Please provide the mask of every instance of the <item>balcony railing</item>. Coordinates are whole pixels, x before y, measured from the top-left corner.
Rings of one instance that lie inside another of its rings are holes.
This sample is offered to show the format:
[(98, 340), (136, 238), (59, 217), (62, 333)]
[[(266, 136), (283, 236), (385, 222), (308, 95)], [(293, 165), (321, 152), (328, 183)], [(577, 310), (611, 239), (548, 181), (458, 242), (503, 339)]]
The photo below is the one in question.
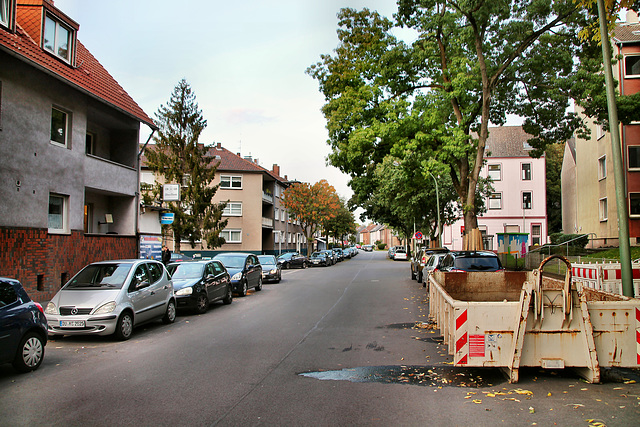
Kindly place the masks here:
[(269, 203), (273, 204), (273, 196), (265, 192), (262, 192), (262, 200)]
[(273, 228), (273, 219), (271, 218), (262, 217), (262, 226), (268, 228)]

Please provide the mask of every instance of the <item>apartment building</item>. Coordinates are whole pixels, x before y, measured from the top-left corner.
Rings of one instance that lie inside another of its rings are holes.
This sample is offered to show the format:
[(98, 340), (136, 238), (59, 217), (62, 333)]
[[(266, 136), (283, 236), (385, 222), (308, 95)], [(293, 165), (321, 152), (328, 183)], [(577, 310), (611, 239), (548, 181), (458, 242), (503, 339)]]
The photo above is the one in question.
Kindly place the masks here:
[[(544, 156), (538, 159), (528, 156), (531, 148), (526, 141), (531, 137), (524, 132), (521, 126), (490, 127), (485, 156), (486, 162), (481, 171), (481, 176), (491, 178), (493, 191), (485, 202), (487, 209), (478, 219), (478, 226), (482, 233), (485, 249), (498, 251), (498, 233), (528, 233), (527, 246), (541, 245), (547, 242), (546, 185), (546, 162)], [(461, 219), (450, 225), (445, 226), (443, 230), (443, 244), (453, 250), (461, 250), (464, 231), (464, 221)]]
[[(306, 252), (306, 240), (299, 224), (291, 219), (282, 201), (282, 195), (291, 183), (287, 177), (280, 177), (280, 167), (275, 163), (270, 171), (259, 165), (258, 159), (232, 152), (223, 147), (221, 142), (209, 148), (208, 154), (218, 166), (213, 185), (221, 184), (213, 199), (214, 203), (226, 201), (227, 205), (223, 212), (223, 219), (228, 219), (228, 224), (221, 234), (227, 242), (219, 248), (208, 248), (205, 242), (197, 242), (193, 248), (188, 241), (181, 242), (181, 252), (187, 256), (208, 257), (220, 252), (236, 251), (260, 254), (278, 254), (290, 251)], [(142, 214), (140, 223), (147, 227), (140, 233), (160, 235), (157, 206)], [(156, 177), (146, 166), (143, 159), (141, 174), (141, 183), (152, 184), (157, 180), (161, 183), (161, 178)], [(174, 246), (170, 236), (165, 236), (170, 248)]]
[(0, 0), (0, 157), (2, 164), (0, 171), (0, 247), (0, 275), (18, 278), (35, 300), (47, 300), (74, 274), (88, 263), (104, 259), (137, 257), (138, 155), (138, 142), (142, 123), (154, 130), (154, 123), (79, 40), (80, 26), (49, 0)]
[[(569, 234), (589, 234), (594, 246), (618, 246), (618, 228), (615, 184), (610, 133), (591, 121), (589, 125), (592, 139), (588, 140), (576, 137), (575, 144), (566, 144), (562, 170), (563, 218), (563, 232)], [(618, 82), (618, 94), (631, 95), (640, 92), (640, 26), (637, 13), (628, 11), (624, 22), (617, 22), (611, 42), (614, 57), (618, 56), (623, 59), (616, 62), (613, 69), (614, 77)], [(627, 125), (620, 124), (620, 133), (625, 183), (624, 188), (625, 200), (629, 215), (629, 231), (632, 245), (640, 245), (640, 122), (635, 122)]]

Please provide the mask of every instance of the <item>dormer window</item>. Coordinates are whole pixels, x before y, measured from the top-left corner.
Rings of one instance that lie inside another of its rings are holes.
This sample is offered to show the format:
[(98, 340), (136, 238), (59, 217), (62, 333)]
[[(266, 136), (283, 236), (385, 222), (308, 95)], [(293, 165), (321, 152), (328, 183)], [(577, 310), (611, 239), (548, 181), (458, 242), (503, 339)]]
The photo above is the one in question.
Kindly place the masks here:
[(13, 8), (13, 0), (0, 0), (0, 25), (1, 25), (7, 28), (11, 28), (11, 19)]
[(73, 37), (72, 39), (73, 30), (61, 23), (51, 16), (47, 15), (45, 19), (43, 48), (66, 62), (70, 63), (73, 44)]

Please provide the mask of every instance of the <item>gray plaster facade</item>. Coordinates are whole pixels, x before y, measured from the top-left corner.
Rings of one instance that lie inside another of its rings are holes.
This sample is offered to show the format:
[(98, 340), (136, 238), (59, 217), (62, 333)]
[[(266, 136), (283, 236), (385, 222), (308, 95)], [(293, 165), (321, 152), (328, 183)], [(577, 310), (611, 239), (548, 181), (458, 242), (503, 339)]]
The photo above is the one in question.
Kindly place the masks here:
[[(48, 228), (49, 194), (62, 195), (68, 203), (65, 207), (65, 229), (62, 234), (77, 231), (88, 233), (130, 235), (136, 235), (138, 176), (138, 145), (140, 122), (63, 81), (0, 50), (0, 108), (0, 201), (0, 226), (13, 227)], [(65, 112), (68, 119), (66, 146), (51, 141), (52, 107)], [(111, 214), (112, 223), (106, 224), (105, 214)], [(87, 151), (87, 139), (91, 145)]]

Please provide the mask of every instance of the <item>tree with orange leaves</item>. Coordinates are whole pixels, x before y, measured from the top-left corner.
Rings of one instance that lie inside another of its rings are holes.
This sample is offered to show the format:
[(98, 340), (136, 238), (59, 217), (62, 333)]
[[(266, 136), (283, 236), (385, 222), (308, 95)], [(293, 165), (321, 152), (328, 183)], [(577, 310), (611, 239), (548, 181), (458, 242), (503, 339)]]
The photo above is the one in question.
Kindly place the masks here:
[(307, 253), (310, 254), (312, 250), (313, 237), (323, 222), (335, 217), (340, 207), (340, 200), (333, 186), (323, 179), (312, 185), (308, 183), (295, 183), (284, 192), (283, 199), (284, 204), (289, 213), (290, 217), (299, 221), (307, 241)]

